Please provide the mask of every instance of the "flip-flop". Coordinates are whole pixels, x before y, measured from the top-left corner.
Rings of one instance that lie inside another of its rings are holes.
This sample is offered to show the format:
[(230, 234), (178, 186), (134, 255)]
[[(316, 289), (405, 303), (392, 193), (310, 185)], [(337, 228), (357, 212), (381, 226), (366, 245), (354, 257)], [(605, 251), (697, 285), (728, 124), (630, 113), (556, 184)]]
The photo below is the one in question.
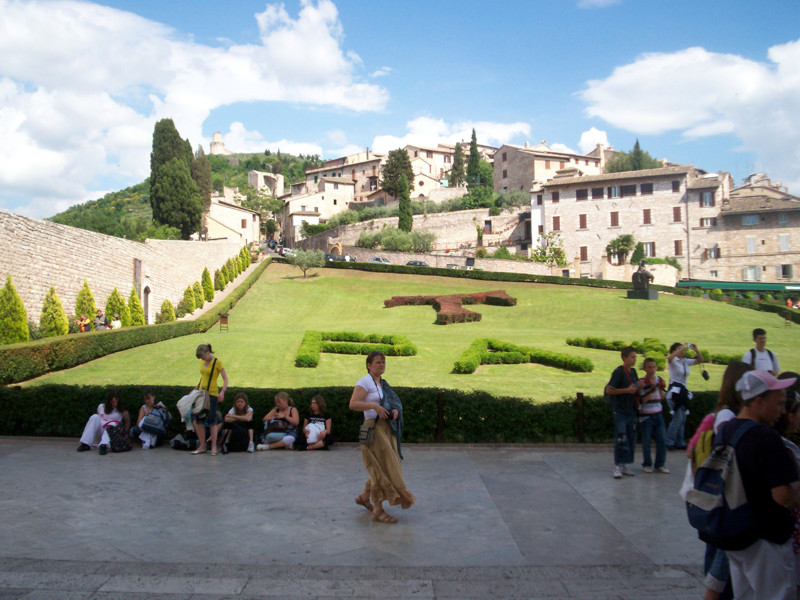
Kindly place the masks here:
[(378, 522), (390, 524), (397, 523), (397, 519), (393, 517), (384, 511), (377, 514), (373, 513), (372, 516), (372, 520)]
[(363, 507), (371, 513), (373, 511), (373, 507), (370, 501), (369, 500), (365, 501), (360, 497), (362, 496), (357, 496), (355, 499), (355, 503)]

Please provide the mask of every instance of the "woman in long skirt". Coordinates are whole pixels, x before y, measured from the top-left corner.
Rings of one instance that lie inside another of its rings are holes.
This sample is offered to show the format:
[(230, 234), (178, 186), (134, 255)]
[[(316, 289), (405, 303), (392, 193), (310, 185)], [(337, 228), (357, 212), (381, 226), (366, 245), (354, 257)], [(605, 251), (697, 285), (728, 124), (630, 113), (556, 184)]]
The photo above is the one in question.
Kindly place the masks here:
[(401, 455), (398, 443), (402, 433), (402, 405), (396, 395), (382, 378), (386, 365), (385, 356), (382, 352), (374, 351), (367, 356), (366, 363), (368, 374), (360, 379), (356, 384), (349, 404), (349, 409), (364, 413), (364, 425), (373, 428), (374, 440), (371, 445), (362, 444), (362, 458), (369, 477), (361, 494), (355, 498), (355, 502), (371, 512), (373, 521), (384, 523), (396, 523), (397, 519), (385, 512), (383, 502), (388, 501), (391, 506), (399, 505), (404, 509), (410, 508), (415, 502), (415, 497), (407, 490), (401, 467)]

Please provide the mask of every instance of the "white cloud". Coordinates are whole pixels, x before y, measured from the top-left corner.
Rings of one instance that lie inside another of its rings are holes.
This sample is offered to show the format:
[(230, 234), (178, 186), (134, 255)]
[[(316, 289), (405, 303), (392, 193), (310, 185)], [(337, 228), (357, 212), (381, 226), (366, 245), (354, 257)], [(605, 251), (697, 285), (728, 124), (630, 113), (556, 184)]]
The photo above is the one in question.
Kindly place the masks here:
[(616, 68), (607, 79), (590, 81), (580, 95), (587, 104), (587, 114), (637, 134), (659, 134), (673, 130), (681, 131), (687, 139), (719, 134), (732, 134), (741, 140), (741, 149), (755, 153), (758, 158), (757, 169), (765, 171), (788, 184), (797, 193), (800, 185), (800, 107), (800, 40), (769, 48), (769, 62), (759, 62), (736, 55), (715, 53), (696, 47), (673, 53), (644, 54), (632, 63)]
[(379, 69), (371, 73), (370, 77), (374, 78), (386, 76), (390, 74), (392, 70), (390, 67), (384, 66)]
[(607, 133), (592, 126), (590, 129), (582, 133), (578, 145), (581, 153), (586, 154), (590, 152), (596, 148), (597, 144), (602, 144), (607, 148), (609, 145), (607, 135)]
[(572, 154), (579, 154), (574, 150), (565, 144), (559, 143), (555, 143), (549, 146), (553, 151)]
[[(0, 206), (45, 217), (61, 209), (63, 199), (83, 200), (120, 181), (134, 183), (148, 175), (151, 138), (155, 120), (171, 116), (181, 134), (195, 145), (203, 142), (202, 125), (213, 109), (239, 102), (291, 102), (359, 111), (382, 110), (389, 99), (385, 88), (359, 80), (360, 57), (342, 48), (344, 34), (335, 5), (329, 0), (304, 0), (296, 19), (280, 4), (268, 4), (263, 12), (256, 15), (260, 36), (260, 44), (209, 46), (193, 42), (187, 35), (134, 14), (87, 2), (59, 0), (0, 0), (0, 136), (6, 148), (14, 148), (0, 167)], [(302, 148), (303, 153), (321, 153), (319, 146), (288, 141), (268, 142), (258, 133), (232, 127), (227, 144), (234, 149), (259, 145), (259, 150), (281, 144), (281, 151)], [(28, 198), (29, 207), (19, 206), (21, 198)]]
[(577, 4), (578, 8), (590, 9), (601, 8), (606, 8), (606, 7), (621, 3), (622, 0), (579, 0)]
[(499, 146), (518, 136), (528, 136), (530, 132), (530, 125), (524, 122), (508, 123), (484, 122), (462, 122), (449, 124), (442, 119), (436, 119), (428, 117), (419, 117), (407, 123), (407, 133), (402, 136), (383, 135), (375, 137), (372, 146), (376, 152), (385, 152), (411, 144), (435, 146), (439, 143), (453, 143), (461, 141), (468, 144), (471, 138), (471, 132), (474, 127), (479, 143), (490, 145)]
[(227, 133), (223, 134), (223, 138), (226, 148), (234, 152), (250, 153), (261, 152), (268, 149), (272, 152), (279, 151), (297, 155), (302, 154), (306, 155), (321, 154), (322, 150), (320, 146), (311, 143), (299, 142), (284, 139), (277, 141), (267, 141), (258, 130), (247, 130), (241, 122), (232, 122)]

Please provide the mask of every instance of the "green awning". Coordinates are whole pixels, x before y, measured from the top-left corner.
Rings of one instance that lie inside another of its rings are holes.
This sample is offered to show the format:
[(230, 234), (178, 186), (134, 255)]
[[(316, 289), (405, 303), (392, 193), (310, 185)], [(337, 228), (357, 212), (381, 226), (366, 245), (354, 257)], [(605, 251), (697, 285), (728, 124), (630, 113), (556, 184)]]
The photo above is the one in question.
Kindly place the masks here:
[(733, 282), (725, 282), (709, 280), (704, 281), (686, 280), (677, 282), (676, 287), (726, 290), (778, 292), (783, 291), (792, 291), (800, 292), (800, 283), (788, 283), (784, 284), (778, 283)]

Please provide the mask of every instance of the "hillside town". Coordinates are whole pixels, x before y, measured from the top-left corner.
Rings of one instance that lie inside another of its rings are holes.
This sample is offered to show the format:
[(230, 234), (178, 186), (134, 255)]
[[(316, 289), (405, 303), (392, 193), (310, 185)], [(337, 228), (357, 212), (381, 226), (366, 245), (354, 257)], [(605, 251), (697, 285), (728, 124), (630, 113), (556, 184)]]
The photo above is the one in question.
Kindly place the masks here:
[[(708, 172), (695, 165), (675, 164), (663, 159), (659, 168), (608, 173), (604, 169), (617, 152), (600, 144), (587, 155), (554, 151), (544, 140), (535, 145), (478, 146), (482, 158), (492, 163), (495, 193), (518, 191), (530, 197), (530, 204), (512, 215), (481, 217), (482, 242), (489, 254), (502, 245), (515, 254), (528, 256), (546, 235), (558, 234), (568, 266), (551, 268), (553, 274), (569, 277), (628, 279), (628, 271), (610, 269), (630, 257), (625, 253), (608, 253), (609, 246), (621, 235), (628, 234), (642, 244), (645, 258), (668, 259), (680, 269), (675, 279), (708, 282), (708, 288), (728, 282), (791, 284), (800, 253), (796, 231), (800, 225), (800, 199), (764, 173), (752, 174), (737, 186), (729, 172)], [(247, 175), (251, 187), (283, 200), (284, 212), (280, 217), (283, 241), (288, 246), (324, 248), (327, 253), (338, 241), (333, 231), (320, 233), (314, 243), (303, 238), (302, 224), (317, 225), (348, 209), (397, 204), (380, 186), (387, 155), (366, 151), (325, 161), (323, 166), (306, 171), (305, 180), (287, 185), (282, 176), (253, 170)], [(414, 176), (412, 198), (432, 204), (467, 194), (467, 188), (447, 185), (456, 149), (451, 143), (434, 146), (406, 145)], [(213, 197), (209, 218), (211, 236), (226, 237), (233, 229), (222, 223), (235, 222), (246, 240), (257, 240), (258, 214), (241, 207), (236, 190), (228, 188)], [(473, 228), (455, 228), (450, 236), (437, 224), (434, 252), (473, 259), (480, 243)], [(230, 154), (218, 132), (211, 143), (210, 154)]]

